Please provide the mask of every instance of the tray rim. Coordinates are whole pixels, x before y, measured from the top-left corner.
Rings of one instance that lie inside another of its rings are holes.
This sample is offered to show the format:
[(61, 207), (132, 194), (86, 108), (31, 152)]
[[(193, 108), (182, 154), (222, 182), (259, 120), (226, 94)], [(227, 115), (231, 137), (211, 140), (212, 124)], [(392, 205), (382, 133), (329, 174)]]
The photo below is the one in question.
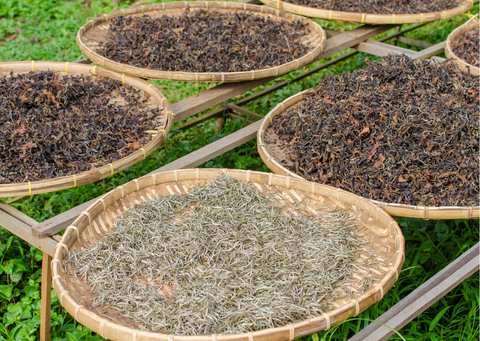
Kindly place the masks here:
[[(277, 77), (312, 63), (323, 51), (327, 38), (326, 33), (321, 26), (310, 19), (273, 9), (268, 7), (248, 4), (217, 1), (201, 1), (189, 2), (185, 1), (154, 4), (128, 8), (102, 15), (88, 22), (78, 30), (76, 37), (77, 44), (83, 53), (89, 57), (92, 61), (110, 70), (146, 79), (160, 79), (172, 81), (195, 82), (234, 82), (249, 81), (269, 77)], [(158, 12), (173, 9), (187, 9), (195, 9), (201, 8), (209, 10), (221, 9), (249, 11), (263, 13), (289, 20), (300, 20), (305, 23), (318, 35), (321, 40), (319, 45), (305, 55), (290, 62), (274, 67), (249, 71), (235, 72), (202, 72), (164, 71), (137, 67), (116, 62), (99, 54), (87, 46), (82, 38), (87, 31), (114, 18), (122, 15), (143, 14), (154, 11)]]
[[(400, 217), (419, 218), (426, 220), (433, 219), (431, 220), (472, 219), (478, 219), (480, 216), (480, 206), (433, 206), (409, 205), (394, 203), (389, 203), (371, 199), (366, 199), (375, 204), (392, 216)], [(288, 108), (304, 99), (305, 95), (311, 89), (307, 89), (288, 98), (277, 105), (266, 115), (257, 133), (257, 149), (262, 159), (268, 168), (276, 174), (281, 174), (308, 181), (304, 178), (290, 171), (284, 167), (271, 155), (265, 147), (264, 138), (266, 131), (272, 122), (274, 116), (279, 114)]]
[(467, 11), (473, 7), (474, 0), (464, 0), (455, 8), (438, 12), (434, 12), (413, 14), (386, 14), (364, 13), (340, 11), (329, 10), (298, 5), (279, 0), (259, 0), (267, 5), (277, 9), (310, 17), (336, 21), (369, 24), (394, 24), (417, 23), (430, 22), (450, 18), (463, 13)]
[(157, 130), (157, 134), (146, 145), (124, 157), (113, 162), (96, 168), (71, 175), (57, 177), (48, 179), (26, 182), (0, 184), (0, 197), (8, 197), (32, 195), (51, 192), (86, 185), (111, 176), (145, 159), (157, 149), (165, 140), (171, 129), (174, 115), (168, 100), (159, 89), (144, 80), (116, 73), (97, 66), (66, 62), (34, 61), (22, 61), (18, 62), (0, 62), (0, 75), (4, 75), (11, 72), (17, 73), (26, 73), (32, 71), (53, 71), (59, 73), (101, 76), (110, 78), (132, 86), (143, 91), (153, 97), (160, 106), (166, 115), (165, 126)]
[[(188, 341), (195, 340), (213, 341), (254, 340), (290, 340), (332, 327), (349, 317), (357, 315), (381, 299), (398, 279), (405, 257), (405, 239), (399, 226), (395, 220), (384, 211), (369, 201), (354, 194), (343, 190), (316, 183), (276, 174), (242, 170), (212, 169), (200, 169), (196, 168), (168, 171), (148, 175), (130, 182), (111, 191), (99, 199), (83, 212), (67, 229), (61, 240), (56, 246), (52, 262), (53, 285), (61, 304), (78, 322), (99, 334), (103, 337), (118, 341), (163, 340), (163, 341), (178, 340)], [(320, 194), (357, 207), (381, 224), (387, 236), (394, 240), (396, 250), (392, 266), (380, 282), (376, 283), (372, 288), (359, 297), (338, 308), (311, 319), (276, 328), (266, 329), (250, 333), (189, 336), (148, 332), (122, 326), (99, 316), (77, 303), (72, 296), (61, 283), (61, 264), (70, 248), (74, 245), (78, 237), (91, 223), (98, 216), (114, 203), (130, 194), (162, 183), (175, 182), (186, 180), (203, 180), (212, 179), (222, 174), (226, 174), (234, 178), (251, 183), (266, 184)]]

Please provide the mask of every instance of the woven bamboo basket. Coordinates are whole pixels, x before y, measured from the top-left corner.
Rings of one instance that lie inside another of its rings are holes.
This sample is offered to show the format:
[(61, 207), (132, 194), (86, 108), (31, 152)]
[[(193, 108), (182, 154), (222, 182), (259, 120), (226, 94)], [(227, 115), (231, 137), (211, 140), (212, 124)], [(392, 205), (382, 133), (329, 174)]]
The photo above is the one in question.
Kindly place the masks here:
[(24, 62), (10, 62), (0, 63), (0, 75), (8, 75), (12, 72), (15, 74), (26, 73), (32, 71), (52, 71), (62, 74), (93, 75), (107, 77), (130, 85), (146, 93), (150, 98), (150, 107), (162, 109), (162, 116), (159, 120), (160, 124), (156, 132), (156, 136), (147, 144), (141, 148), (127, 156), (112, 163), (73, 175), (65, 176), (44, 180), (20, 183), (0, 184), (0, 197), (9, 197), (45, 193), (75, 187), (82, 185), (89, 184), (117, 173), (143, 160), (160, 146), (164, 141), (170, 130), (173, 120), (173, 114), (169, 102), (161, 92), (149, 83), (140, 79), (119, 74), (99, 67), (76, 63), (36, 61), (26, 61)]
[(457, 7), (452, 9), (439, 12), (412, 14), (387, 14), (359, 13), (329, 10), (302, 6), (279, 0), (260, 0), (264, 3), (274, 8), (285, 11), (310, 17), (336, 21), (371, 24), (394, 24), (417, 23), (436, 21), (453, 17), (463, 13), (467, 11), (473, 7), (473, 0), (465, 0)]
[(469, 69), (471, 74), (476, 75), (480, 75), (480, 68), (476, 66), (469, 64), (456, 55), (453, 51), (453, 44), (456, 38), (460, 35), (469, 30), (474, 29), (478, 29), (480, 25), (480, 20), (474, 20), (476, 21), (469, 22), (459, 27), (450, 33), (446, 41), (445, 53), (448, 58), (452, 58), (455, 63), (457, 64), (460, 69), (466, 72), (468, 72)]
[[(67, 229), (55, 251), (52, 263), (53, 277), (53, 286), (62, 305), (78, 322), (107, 339), (119, 341), (161, 340), (165, 341), (210, 340), (224, 341), (275, 340), (289, 340), (330, 328), (350, 316), (357, 315), (382, 298), (397, 280), (404, 261), (404, 238), (398, 225), (392, 218), (377, 206), (363, 198), (339, 189), (289, 177), (267, 173), (239, 170), (203, 169), (187, 169), (164, 172), (143, 177), (117, 188), (98, 200), (77, 218)], [(354, 209), (357, 213), (357, 221), (361, 227), (361, 234), (374, 242), (373, 248), (380, 246), (387, 251), (377, 259), (386, 265), (371, 270), (380, 280), (369, 290), (359, 297), (333, 301), (334, 308), (320, 316), (282, 327), (262, 330), (251, 333), (191, 336), (171, 335), (142, 331), (142, 326), (132, 322), (125, 318), (119, 318), (114, 310), (106, 307), (92, 307), (92, 294), (87, 283), (82, 279), (72, 276), (67, 276), (63, 263), (70, 251), (91, 247), (97, 241), (102, 240), (112, 227), (112, 221), (134, 205), (156, 197), (176, 193), (186, 193), (189, 188), (197, 186), (222, 174), (222, 172), (234, 178), (255, 185), (261, 193), (270, 190), (278, 190), (285, 198), (284, 203), (291, 208), (308, 196), (317, 200), (307, 200), (309, 206), (315, 210), (344, 209)], [(102, 313), (108, 314), (111, 320), (101, 316)]]
[[(111, 70), (130, 75), (148, 79), (163, 79), (173, 81), (202, 82), (240, 82), (281, 75), (298, 69), (314, 61), (321, 53), (326, 42), (326, 34), (320, 26), (311, 20), (266, 7), (241, 3), (201, 1), (197, 2), (180, 2), (162, 3), (151, 5), (134, 7), (105, 14), (87, 23), (78, 31), (76, 40), (78, 45), (84, 54), (88, 56), (94, 62)], [(186, 8), (193, 9), (215, 10), (221, 13), (234, 13), (238, 11), (247, 11), (277, 20), (283, 19), (291, 21), (300, 20), (306, 24), (311, 33), (305, 38), (305, 42), (310, 47), (309, 52), (302, 57), (276, 67), (242, 72), (196, 72), (166, 71), (136, 67), (119, 63), (101, 56), (98, 52), (98, 46), (108, 40), (108, 28), (112, 19), (119, 16), (140, 16), (146, 14), (153, 18), (165, 15), (178, 16), (182, 14)]]
[[(289, 176), (298, 179), (307, 180), (302, 177), (292, 172), (283, 166), (279, 161), (290, 162), (287, 155), (291, 153), (286, 146), (277, 143), (278, 139), (273, 129), (269, 129), (274, 117), (304, 99), (306, 90), (287, 99), (280, 103), (268, 113), (257, 133), (257, 141), (259, 154), (269, 169), (275, 173)], [(477, 219), (480, 215), (480, 206), (471, 207), (443, 206), (436, 207), (422, 206), (418, 206), (383, 202), (375, 200), (369, 200), (383, 209), (389, 214), (393, 216), (429, 219), (440, 219), (444, 220), (453, 219)], [(267, 143), (266, 140), (276, 142)]]

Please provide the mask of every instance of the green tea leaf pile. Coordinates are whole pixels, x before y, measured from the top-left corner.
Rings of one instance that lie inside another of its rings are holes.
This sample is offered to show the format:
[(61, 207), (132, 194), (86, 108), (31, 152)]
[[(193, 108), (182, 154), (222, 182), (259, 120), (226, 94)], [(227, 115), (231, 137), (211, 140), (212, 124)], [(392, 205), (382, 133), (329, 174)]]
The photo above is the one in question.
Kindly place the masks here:
[[(277, 197), (281, 193), (271, 192), (261, 196), (256, 187), (223, 175), (200, 186), (190, 189), (188, 194), (175, 194), (142, 203), (131, 208), (115, 221), (115, 229), (105, 239), (86, 250), (71, 252), (65, 266), (74, 268), (75, 275), (85, 277), (96, 296), (93, 304), (111, 306), (121, 315), (141, 323), (147, 330), (186, 335), (229, 333), (240, 333), (280, 326), (318, 316), (327, 310), (333, 299), (354, 295), (349, 289), (355, 267), (364, 262), (356, 253), (367, 249), (370, 242), (357, 236), (356, 216), (352, 212), (342, 211), (323, 212), (310, 217), (299, 207), (286, 209)], [(366, 273), (360, 284), (367, 291), (377, 279)], [(159, 292), (163, 285), (171, 287), (172, 295), (164, 295)], [(370, 256), (365, 262), (373, 260)]]

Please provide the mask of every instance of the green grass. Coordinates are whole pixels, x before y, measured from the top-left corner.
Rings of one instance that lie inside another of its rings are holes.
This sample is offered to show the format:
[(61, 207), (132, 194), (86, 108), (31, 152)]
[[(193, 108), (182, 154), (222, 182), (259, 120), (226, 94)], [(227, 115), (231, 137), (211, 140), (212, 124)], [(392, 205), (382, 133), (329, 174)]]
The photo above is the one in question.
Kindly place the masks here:
[[(0, 0), (0, 61), (31, 60), (71, 61), (83, 56), (75, 43), (75, 35), (79, 27), (92, 18), (112, 10), (114, 1), (56, 0)], [(358, 316), (328, 331), (303, 338), (303, 340), (344, 340), (357, 332), (390, 308), (479, 241), (479, 222), (462, 220), (454, 221), (428, 221), (409, 219), (399, 219), (406, 241), (406, 260), (398, 281), (382, 300)], [(39, 327), (41, 264), (42, 255), (39, 251), (0, 227), (0, 340), (38, 340)], [(43, 221), (113, 189), (117, 186), (132, 180), (194, 151), (241, 128), (242, 122), (227, 119), (223, 128), (215, 133), (215, 121), (209, 121), (185, 130), (173, 129), (164, 145), (147, 159), (125, 171), (96, 183), (72, 189), (29, 197), (27, 201), (13, 205), (38, 221)], [(478, 276), (473, 275), (402, 329), (395, 340), (478, 340), (479, 336), (479, 313)], [(325, 74), (336, 74), (351, 71), (362, 66), (367, 55), (359, 53), (325, 70), (249, 103), (246, 107), (254, 112), (264, 115), (282, 100), (319, 83)], [(104, 340), (100, 337), (78, 324), (61, 307), (53, 290), (52, 293), (52, 340)], [(256, 141), (253, 140), (215, 158), (200, 167), (235, 168), (268, 171), (256, 152)], [(469, 18), (464, 15), (430, 24), (406, 34), (407, 36), (434, 44), (445, 40), (449, 32)], [(203, 84), (155, 81), (172, 103), (210, 88), (214, 84)], [(242, 98), (282, 80), (290, 80), (301, 71), (296, 71), (238, 97)], [(353, 24), (343, 25), (318, 20), (324, 27), (345, 30), (358, 26)], [(120, 8), (129, 6), (134, 1), (121, 1)], [(327, 61), (348, 51), (343, 51), (321, 61)], [(477, 4), (471, 13), (479, 13)], [(414, 47), (399, 43), (398, 45), (419, 50)], [(318, 62), (308, 68), (314, 67), (322, 62)]]

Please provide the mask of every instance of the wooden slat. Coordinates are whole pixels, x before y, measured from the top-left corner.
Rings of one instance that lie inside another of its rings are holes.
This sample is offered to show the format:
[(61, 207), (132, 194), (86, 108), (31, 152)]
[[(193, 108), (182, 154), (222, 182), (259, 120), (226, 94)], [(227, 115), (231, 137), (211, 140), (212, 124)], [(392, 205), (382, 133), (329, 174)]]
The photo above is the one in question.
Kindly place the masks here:
[(431, 57), (435, 56), (443, 52), (444, 52), (445, 47), (446, 43), (445, 41), (438, 44), (436, 44), (419, 52), (416, 53), (413, 58), (418, 59), (427, 59)]
[(34, 226), (38, 225), (38, 222), (23, 213), (15, 208), (2, 201), (0, 201), (0, 210), (1, 210), (7, 213), (26, 224), (30, 226)]
[(357, 50), (363, 52), (371, 54), (382, 57), (392, 53), (399, 54), (405, 54), (408, 56), (413, 57), (416, 53), (416, 52), (408, 49), (376, 41), (370, 41), (363, 42), (358, 45)]
[(49, 237), (43, 238), (38, 238), (32, 235), (32, 228), (28, 225), (0, 209), (0, 225), (9, 231), (30, 244), (39, 249), (45, 252), (50, 255), (53, 255), (54, 249), (57, 243), (56, 241)]
[(229, 135), (206, 146), (186, 156), (180, 158), (156, 170), (149, 173), (150, 174), (155, 174), (164, 171), (168, 171), (178, 169), (191, 168), (202, 164), (238, 146), (255, 138), (258, 130), (263, 120), (262, 119)]
[(480, 244), (478, 243), (462, 255), (394, 306), (377, 319), (377, 323), (373, 322), (350, 339), (349, 341), (360, 341), (369, 340), (374, 341), (387, 339), (395, 333), (391, 330), (378, 323), (383, 323), (384, 324), (396, 330), (399, 330), (425, 310), (436, 302), (472, 274), (479, 270), (479, 258)]

